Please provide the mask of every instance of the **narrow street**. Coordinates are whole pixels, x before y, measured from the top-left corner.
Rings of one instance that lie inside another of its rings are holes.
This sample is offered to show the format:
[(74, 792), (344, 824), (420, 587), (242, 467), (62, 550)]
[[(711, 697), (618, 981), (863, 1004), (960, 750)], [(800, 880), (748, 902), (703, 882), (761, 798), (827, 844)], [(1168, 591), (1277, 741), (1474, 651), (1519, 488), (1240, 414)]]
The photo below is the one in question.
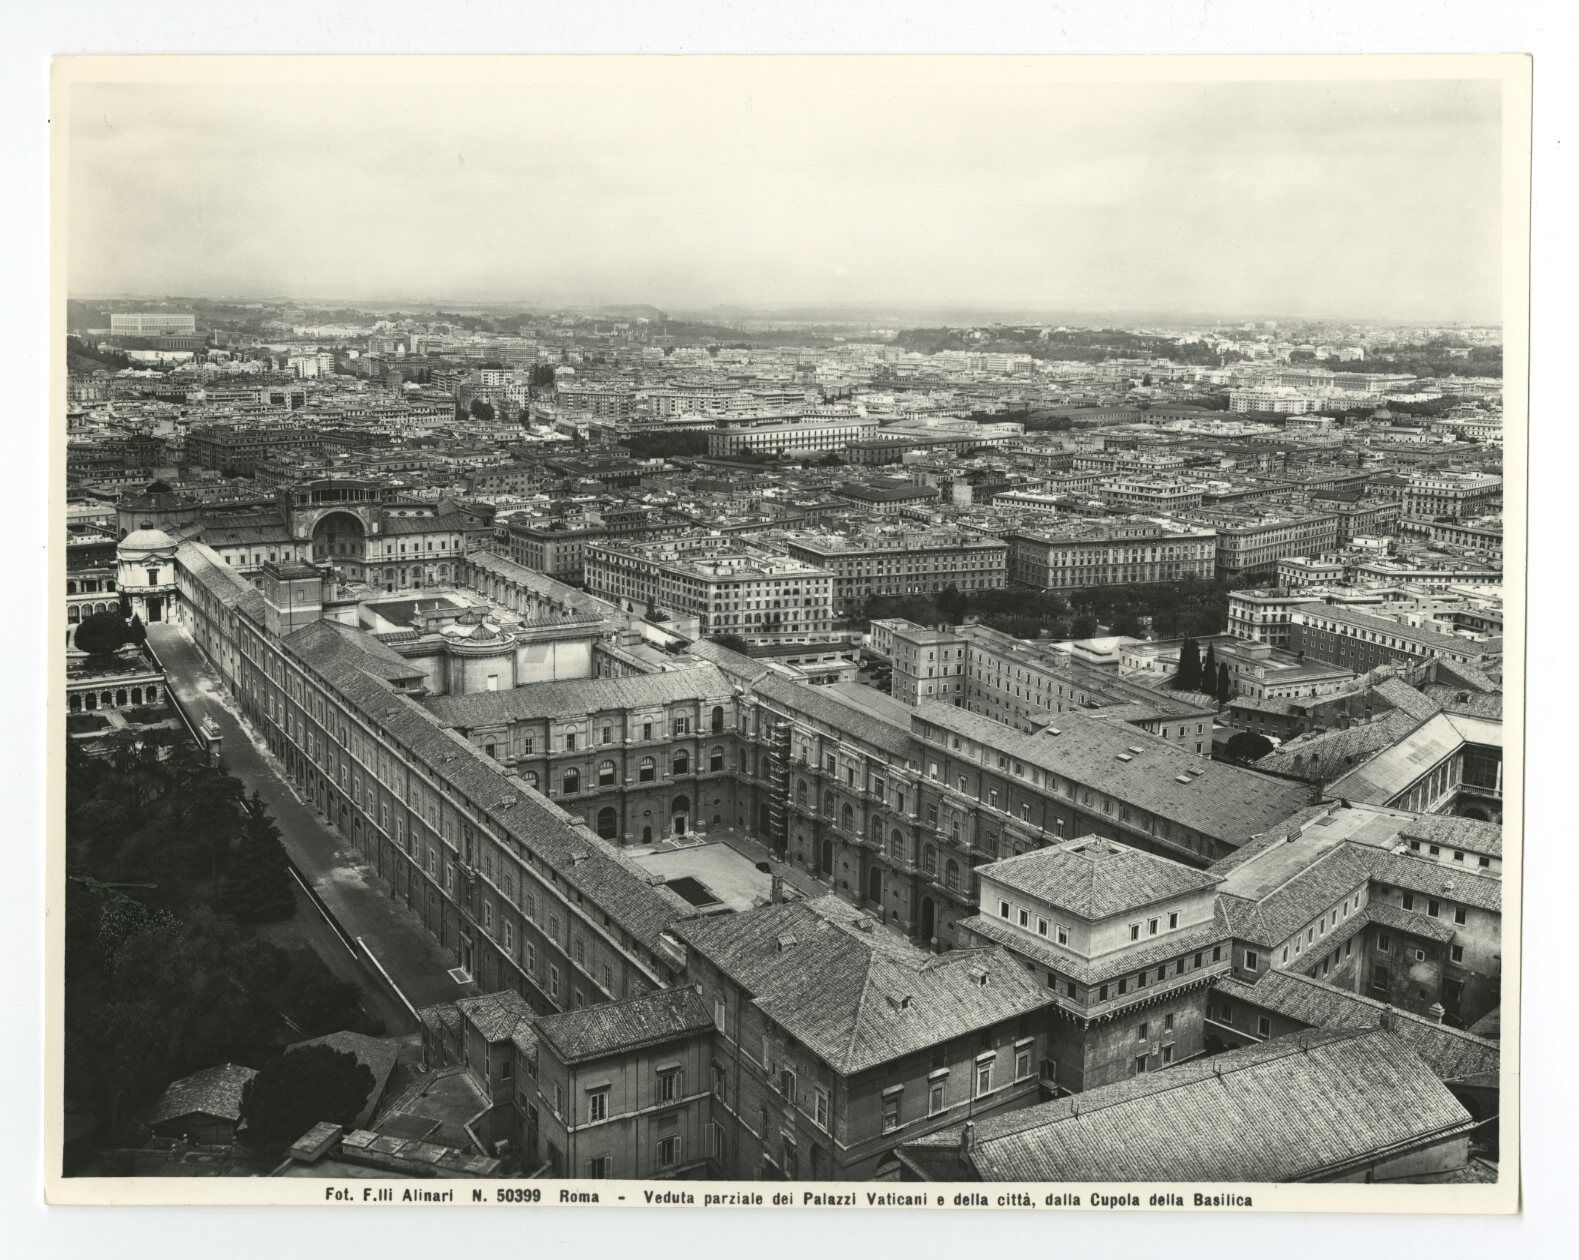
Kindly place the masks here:
[(225, 766), (251, 791), (256, 789), (277, 823), (285, 847), (311, 894), (335, 921), (332, 929), (314, 909), (303, 918), (316, 918), (318, 927), (309, 927), (315, 947), (336, 975), (355, 979), (371, 994), (392, 1035), (413, 1030), (417, 1022), (377, 973), (380, 966), (407, 1003), (416, 1008), (462, 996), (464, 992), (446, 972), (455, 962), (447, 958), (414, 914), (388, 896), (351, 846), (290, 789), (282, 769), (239, 718), (232, 700), (193, 644), (169, 622), (149, 625), (147, 640), (164, 666), (168, 684), (194, 721), (212, 718), (222, 733)]

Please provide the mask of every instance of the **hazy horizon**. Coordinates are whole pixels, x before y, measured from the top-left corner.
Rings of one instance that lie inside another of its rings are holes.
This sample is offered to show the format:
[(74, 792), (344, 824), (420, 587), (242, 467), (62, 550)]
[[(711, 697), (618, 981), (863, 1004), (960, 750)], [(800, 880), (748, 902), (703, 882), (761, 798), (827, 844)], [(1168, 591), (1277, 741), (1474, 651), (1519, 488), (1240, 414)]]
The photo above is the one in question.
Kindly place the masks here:
[(671, 313), (802, 308), (950, 309), (1021, 315), (1039, 311), (1425, 323), (1501, 323), (1500, 87), (1493, 81), (1218, 83), (855, 83), (848, 75), (811, 82), (778, 65), (769, 73), (688, 83), (677, 72), (611, 84), (592, 75), (520, 84), (337, 83), (79, 84), (72, 89), (69, 147), (68, 291), (85, 299), (174, 295), (241, 300), (507, 304), (548, 309), (649, 304)]

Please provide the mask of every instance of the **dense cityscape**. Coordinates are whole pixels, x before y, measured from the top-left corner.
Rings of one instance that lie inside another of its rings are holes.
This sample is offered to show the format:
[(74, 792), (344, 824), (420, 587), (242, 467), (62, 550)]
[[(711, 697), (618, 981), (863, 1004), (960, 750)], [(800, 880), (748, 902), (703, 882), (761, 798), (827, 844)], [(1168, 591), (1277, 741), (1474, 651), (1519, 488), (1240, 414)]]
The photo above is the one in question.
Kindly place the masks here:
[(910, 323), (903, 312), (394, 304), (174, 297), (69, 302), (65, 623), (67, 746), (66, 1173), (73, 1175), (963, 1182), (1491, 1182), (1497, 1180), (1502, 946), (1503, 380), (1500, 326), (1256, 318)]

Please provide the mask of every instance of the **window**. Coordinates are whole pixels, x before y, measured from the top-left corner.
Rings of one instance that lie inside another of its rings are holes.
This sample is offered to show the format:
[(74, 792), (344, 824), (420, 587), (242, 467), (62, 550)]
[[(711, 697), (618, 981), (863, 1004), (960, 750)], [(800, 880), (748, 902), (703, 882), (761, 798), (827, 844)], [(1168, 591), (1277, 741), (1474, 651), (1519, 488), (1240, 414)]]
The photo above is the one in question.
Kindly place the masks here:
[(680, 1094), (680, 1072), (677, 1068), (658, 1072), (658, 1098), (660, 1103), (672, 1103), (678, 1101)]
[(1161, 1055), (1163, 1066), (1170, 1065), (1173, 1061), (1175, 1047), (1171, 1044), (1162, 1047)]
[(1140, 923), (1130, 925), (1130, 938), (1131, 942), (1140, 940)]
[(649, 782), (654, 779), (656, 763), (654, 757), (647, 756), (640, 759), (638, 775), (641, 782)]
[(1010, 906), (1008, 902), (1000, 900), (999, 905), (999, 913), (1001, 918), (1008, 919), (1010, 916)]
[(1136, 1040), (1141, 1042), (1148, 1040), (1149, 1023), (1143, 1022), (1137, 1026), (1136, 1033)]
[(1044, 918), (1038, 917), (1037, 922), (1037, 928), (1038, 934), (1044, 937), (1048, 936), (1049, 926), (1048, 921)]
[(1384, 933), (1379, 933), (1376, 938), (1376, 949), (1380, 952), (1390, 952), (1390, 939), (1388, 935)]
[(1222, 946), (1213, 946), (1212, 959), (1214, 962), (1221, 961), (1222, 951)]
[(829, 1130), (830, 1118), (829, 1094), (819, 1087), (814, 1090), (813, 1111), (815, 1123), (825, 1131)]
[(1066, 946), (1069, 942), (1069, 933), (1066, 925), (1060, 924), (1056, 928), (1056, 939), (1058, 944)]
[(1148, 1056), (1144, 1055), (1138, 1055), (1134, 1061), (1134, 1074), (1144, 1074), (1148, 1069)]
[(598, 1156), (588, 1160), (586, 1166), (586, 1175), (588, 1179), (608, 1179), (610, 1175), (610, 1158), (606, 1156)]
[(1178, 912), (1170, 912), (1168, 916), (1168, 928), (1171, 930), (1178, 928), (1179, 917)]
[(1023, 908), (1018, 911), (1018, 925), (1023, 928), (1029, 927), (1029, 912)]
[(1167, 1013), (1164, 1018), (1164, 1030), (1171, 1032), (1174, 1028), (1174, 1022), (1175, 1016), (1171, 1013)]
[(715, 998), (713, 1004), (713, 1017), (715, 1025), (719, 1031), (727, 1033), (727, 1004), (722, 998)]
[(1452, 962), (1458, 964), (1462, 964), (1464, 959), (1464, 950), (1462, 946), (1455, 945), (1450, 948), (1450, 957)]
[(1247, 971), (1254, 972), (1258, 970), (1258, 955), (1256, 951), (1246, 950), (1244, 956), (1244, 966)]
[(978, 1062), (976, 1070), (976, 1090), (978, 1098), (991, 1092), (994, 1060), (990, 1058)]
[(1257, 1031), (1259, 1036), (1264, 1037), (1269, 1037), (1271, 1033), (1270, 1019), (1265, 1016), (1260, 1016), (1257, 1021)]
[(929, 1088), (928, 1105), (928, 1116), (935, 1116), (942, 1113), (945, 1107), (945, 1082), (941, 1080), (932, 1082)]
[(1461, 907), (1455, 907), (1453, 914), (1453, 920), (1456, 925), (1463, 926), (1467, 923), (1467, 912), (1465, 908)]
[(681, 1156), (681, 1137), (677, 1134), (664, 1136), (660, 1138), (657, 1145), (657, 1156), (659, 1168), (672, 1168), (679, 1164)]
[(1430, 917), (1440, 917), (1440, 901), (1433, 899), (1428, 901), (1428, 905), (1427, 912)]
[(796, 1100), (796, 1076), (792, 1070), (785, 1068), (779, 1072), (779, 1092), (783, 1095), (787, 1102), (793, 1105)]
[(1412, 910), (1414, 906), (1414, 899), (1412, 893), (1404, 893), (1402, 896), (1402, 908), (1406, 910)]
[(591, 1091), (588, 1095), (588, 1119), (592, 1122), (606, 1120), (608, 1116), (609, 1089), (605, 1087)]
[(612, 785), (615, 781), (615, 763), (611, 760), (605, 760), (599, 763), (597, 772), (598, 782), (600, 786)]
[(883, 1099), (883, 1109), (882, 1126), (883, 1132), (890, 1132), (900, 1127), (900, 1107), (902, 1092), (897, 1090), (891, 1094), (885, 1095)]
[(1148, 934), (1153, 936), (1157, 934), (1159, 929), (1159, 919), (1155, 918), (1151, 918), (1148, 922), (1147, 926), (1148, 930)]

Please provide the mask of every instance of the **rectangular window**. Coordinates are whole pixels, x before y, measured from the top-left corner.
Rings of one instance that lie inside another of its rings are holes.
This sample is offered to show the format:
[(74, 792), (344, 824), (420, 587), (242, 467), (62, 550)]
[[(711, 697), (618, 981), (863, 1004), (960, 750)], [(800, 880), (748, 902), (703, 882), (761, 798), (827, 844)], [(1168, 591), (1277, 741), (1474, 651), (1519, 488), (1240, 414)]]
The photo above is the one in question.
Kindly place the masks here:
[(1031, 1074), (1031, 1051), (1028, 1047), (1017, 1050), (1015, 1068), (1015, 1081), (1021, 1081), (1028, 1079)]
[(1179, 917), (1178, 912), (1170, 912), (1168, 916), (1168, 928), (1171, 930), (1178, 928)]
[(713, 1001), (713, 1018), (716, 1028), (721, 1032), (727, 1033), (727, 1006), (724, 1000), (720, 998)]
[(1453, 913), (1453, 920), (1456, 925), (1462, 926), (1466, 924), (1467, 920), (1467, 912), (1465, 908), (1461, 907), (1456, 907)]
[(1137, 1026), (1136, 1033), (1136, 1041), (1147, 1041), (1149, 1026), (1147, 1022), (1142, 1022)]
[(929, 1086), (928, 1107), (928, 1116), (935, 1116), (943, 1112), (945, 1105), (945, 1083), (941, 1081), (935, 1081)]
[(1388, 935), (1384, 933), (1378, 933), (1376, 940), (1376, 947), (1379, 952), (1390, 952), (1390, 939)]
[(1049, 931), (1049, 925), (1047, 919), (1039, 917), (1037, 921), (1037, 930), (1039, 935), (1046, 937)]
[(1428, 901), (1428, 905), (1427, 912), (1430, 917), (1440, 917), (1440, 901), (1433, 899)]
[(1414, 899), (1412, 893), (1404, 893), (1402, 896), (1402, 908), (1406, 910), (1412, 910), (1414, 906)]
[(586, 1175), (588, 1179), (608, 1179), (610, 1175), (610, 1158), (606, 1156), (597, 1156), (588, 1160), (586, 1166)]
[(999, 901), (999, 913), (1001, 918), (1008, 919), (1010, 916), (1010, 904), (1006, 901)]
[(1148, 922), (1148, 935), (1157, 935), (1159, 928), (1159, 919), (1155, 918), (1151, 918)]
[(825, 1131), (829, 1131), (830, 1113), (829, 1096), (825, 1090), (817, 1088), (814, 1093), (814, 1119), (816, 1124)]
[(1269, 1017), (1262, 1016), (1257, 1019), (1257, 1033), (1262, 1037), (1269, 1037), (1271, 1034), (1271, 1027)]
[(1141, 928), (1139, 923), (1130, 925), (1130, 938), (1131, 942), (1140, 940), (1140, 934)]
[(1069, 934), (1067, 926), (1059, 924), (1056, 931), (1056, 939), (1058, 944), (1066, 946), (1069, 942)]
[(678, 1100), (680, 1093), (680, 1072), (676, 1070), (669, 1070), (658, 1073), (658, 1098), (660, 1103), (672, 1103)]
[(991, 1092), (992, 1086), (993, 1060), (989, 1059), (978, 1063), (976, 1070), (976, 1090), (978, 1098)]
[(1164, 1066), (1169, 1065), (1173, 1062), (1174, 1052), (1174, 1046), (1170, 1044), (1162, 1047), (1162, 1062)]
[(1254, 972), (1258, 970), (1258, 955), (1256, 951), (1246, 950), (1244, 956), (1244, 966), (1247, 971)]
[(1464, 959), (1464, 950), (1462, 946), (1455, 945), (1451, 947), (1450, 956), (1453, 963), (1461, 964)]
[(882, 1126), (883, 1132), (890, 1132), (900, 1127), (900, 1109), (901, 1093), (897, 1091), (892, 1094), (885, 1096), (883, 1100), (883, 1111)]
[(1144, 1074), (1147, 1070), (1148, 1057), (1145, 1055), (1138, 1055), (1134, 1061), (1134, 1074)]
[(681, 1137), (677, 1134), (664, 1136), (659, 1139), (657, 1150), (658, 1165), (662, 1168), (671, 1168), (676, 1166), (680, 1163), (681, 1153)]
[(588, 1093), (588, 1118), (591, 1123), (608, 1119), (609, 1089), (601, 1088)]

